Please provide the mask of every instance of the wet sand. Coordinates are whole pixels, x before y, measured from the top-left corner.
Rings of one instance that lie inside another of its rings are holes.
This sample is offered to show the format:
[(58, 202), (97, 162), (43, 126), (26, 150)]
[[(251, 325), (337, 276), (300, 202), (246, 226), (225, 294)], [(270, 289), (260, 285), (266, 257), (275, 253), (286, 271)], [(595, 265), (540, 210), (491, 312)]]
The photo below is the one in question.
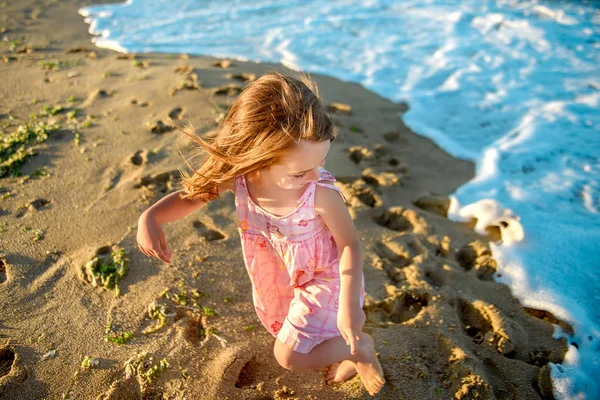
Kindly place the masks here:
[[(185, 218), (164, 227), (169, 247), (174, 254), (172, 266), (147, 258), (138, 250), (135, 238), (138, 214), (163, 196), (178, 189), (178, 180), (186, 167), (182, 157), (195, 154), (186, 137), (170, 125), (169, 118), (194, 126), (199, 133), (212, 132), (245, 82), (273, 69), (287, 71), (282, 65), (257, 64), (195, 56), (156, 54), (125, 55), (94, 47), (78, 9), (90, 2), (25, 0), (0, 4), (0, 80), (0, 126), (5, 138), (17, 131), (40, 132), (39, 122), (49, 138), (26, 147), (37, 153), (21, 166), (21, 176), (0, 179), (0, 399), (68, 398), (77, 399), (290, 399), (370, 398), (357, 377), (333, 387), (325, 385), (319, 371), (289, 372), (279, 366), (272, 355), (273, 337), (261, 326), (252, 306), (251, 289), (241, 254), (233, 196), (229, 194)], [(491, 257), (488, 241), (498, 239), (497, 231), (484, 238), (472, 232), (473, 224), (457, 224), (446, 219), (447, 196), (474, 175), (473, 164), (453, 158), (429, 140), (412, 133), (401, 120), (409, 105), (392, 103), (359, 86), (323, 76), (313, 75), (335, 122), (337, 136), (326, 165), (349, 200), (349, 208), (364, 245), (366, 331), (373, 336), (387, 382), (377, 399), (553, 398), (548, 363), (562, 361), (566, 348), (563, 340), (552, 339), (552, 314), (523, 308), (507, 287), (492, 280), (497, 264)], [(122, 276), (115, 287), (101, 280), (100, 270)]]

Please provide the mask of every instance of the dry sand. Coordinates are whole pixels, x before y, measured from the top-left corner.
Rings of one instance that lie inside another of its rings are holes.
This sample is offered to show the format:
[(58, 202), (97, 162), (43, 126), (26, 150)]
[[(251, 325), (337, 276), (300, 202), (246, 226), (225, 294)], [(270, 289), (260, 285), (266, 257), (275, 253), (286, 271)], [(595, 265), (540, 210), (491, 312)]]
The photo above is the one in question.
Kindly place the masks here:
[[(292, 373), (278, 366), (272, 354), (273, 339), (262, 326), (253, 309), (250, 284), (241, 255), (232, 195), (205, 206), (191, 216), (165, 226), (168, 244), (174, 255), (171, 267), (139, 253), (135, 239), (137, 218), (150, 204), (177, 188), (178, 171), (186, 168), (180, 153), (193, 154), (186, 138), (168, 125), (167, 115), (193, 125), (200, 133), (216, 129), (218, 120), (244, 83), (236, 76), (245, 73), (255, 76), (283, 66), (236, 62), (223, 69), (214, 58), (156, 54), (145, 54), (123, 59), (121, 54), (92, 47), (85, 23), (76, 11), (89, 2), (25, 0), (0, 3), (0, 53), (6, 62), (0, 64), (0, 128), (12, 133), (35, 113), (38, 120), (61, 124), (45, 142), (33, 146), (38, 154), (23, 165), (21, 177), (0, 178), (0, 376), (0, 398), (5, 399), (209, 399), (254, 399), (287, 398), (312, 399), (369, 398), (357, 377), (341, 385), (325, 386), (318, 371)], [(359, 86), (316, 75), (325, 104), (343, 103), (352, 107), (350, 112), (331, 108), (338, 136), (326, 166), (338, 179), (350, 202), (350, 210), (365, 247), (365, 260), (367, 332), (374, 337), (387, 382), (378, 399), (484, 398), (511, 399), (552, 398), (547, 362), (562, 362), (566, 343), (552, 338), (552, 314), (524, 309), (507, 287), (492, 280), (496, 265), (486, 240), (472, 232), (472, 225), (453, 223), (445, 218), (446, 196), (473, 176), (473, 164), (452, 158), (430, 141), (411, 132), (398, 116), (408, 107), (389, 102)], [(109, 257), (111, 250), (124, 249), (129, 271), (118, 284), (121, 294), (95, 286), (83, 267), (98, 254)], [(151, 304), (165, 315), (163, 327), (147, 313)], [(127, 333), (123, 345), (104, 340)]]

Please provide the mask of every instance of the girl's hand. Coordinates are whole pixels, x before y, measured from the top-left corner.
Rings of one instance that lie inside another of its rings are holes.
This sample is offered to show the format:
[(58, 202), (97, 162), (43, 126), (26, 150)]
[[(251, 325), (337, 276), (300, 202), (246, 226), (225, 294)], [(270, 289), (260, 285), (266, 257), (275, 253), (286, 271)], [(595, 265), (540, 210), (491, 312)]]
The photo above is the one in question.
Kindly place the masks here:
[(362, 308), (354, 307), (352, 308), (348, 307), (340, 307), (338, 311), (337, 320), (337, 326), (346, 342), (350, 347), (351, 354), (356, 354), (357, 341), (360, 341), (360, 335), (366, 319), (365, 313)]
[(140, 251), (147, 256), (153, 256), (169, 264), (171, 263), (171, 254), (168, 249), (166, 243), (164, 233), (160, 225), (147, 213), (143, 213), (138, 220), (137, 241)]

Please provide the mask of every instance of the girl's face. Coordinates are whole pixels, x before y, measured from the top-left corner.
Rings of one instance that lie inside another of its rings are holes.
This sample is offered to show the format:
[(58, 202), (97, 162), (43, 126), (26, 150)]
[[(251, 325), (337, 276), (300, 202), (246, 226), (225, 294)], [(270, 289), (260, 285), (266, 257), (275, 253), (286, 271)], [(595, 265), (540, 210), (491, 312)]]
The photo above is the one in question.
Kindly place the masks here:
[(320, 142), (305, 140), (301, 140), (298, 146), (288, 151), (283, 155), (278, 163), (261, 172), (261, 176), (265, 179), (265, 183), (272, 183), (284, 189), (298, 189), (311, 182), (319, 180), (319, 167), (323, 167), (330, 148), (330, 140)]

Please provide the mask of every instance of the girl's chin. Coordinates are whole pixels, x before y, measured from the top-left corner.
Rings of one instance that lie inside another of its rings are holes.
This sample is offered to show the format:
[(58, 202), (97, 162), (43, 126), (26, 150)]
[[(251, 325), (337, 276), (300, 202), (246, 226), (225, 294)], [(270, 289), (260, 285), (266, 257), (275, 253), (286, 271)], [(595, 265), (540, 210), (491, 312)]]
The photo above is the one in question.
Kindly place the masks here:
[(291, 190), (297, 190), (306, 187), (307, 183), (303, 183), (305, 184), (295, 185), (279, 185), (282, 189)]

